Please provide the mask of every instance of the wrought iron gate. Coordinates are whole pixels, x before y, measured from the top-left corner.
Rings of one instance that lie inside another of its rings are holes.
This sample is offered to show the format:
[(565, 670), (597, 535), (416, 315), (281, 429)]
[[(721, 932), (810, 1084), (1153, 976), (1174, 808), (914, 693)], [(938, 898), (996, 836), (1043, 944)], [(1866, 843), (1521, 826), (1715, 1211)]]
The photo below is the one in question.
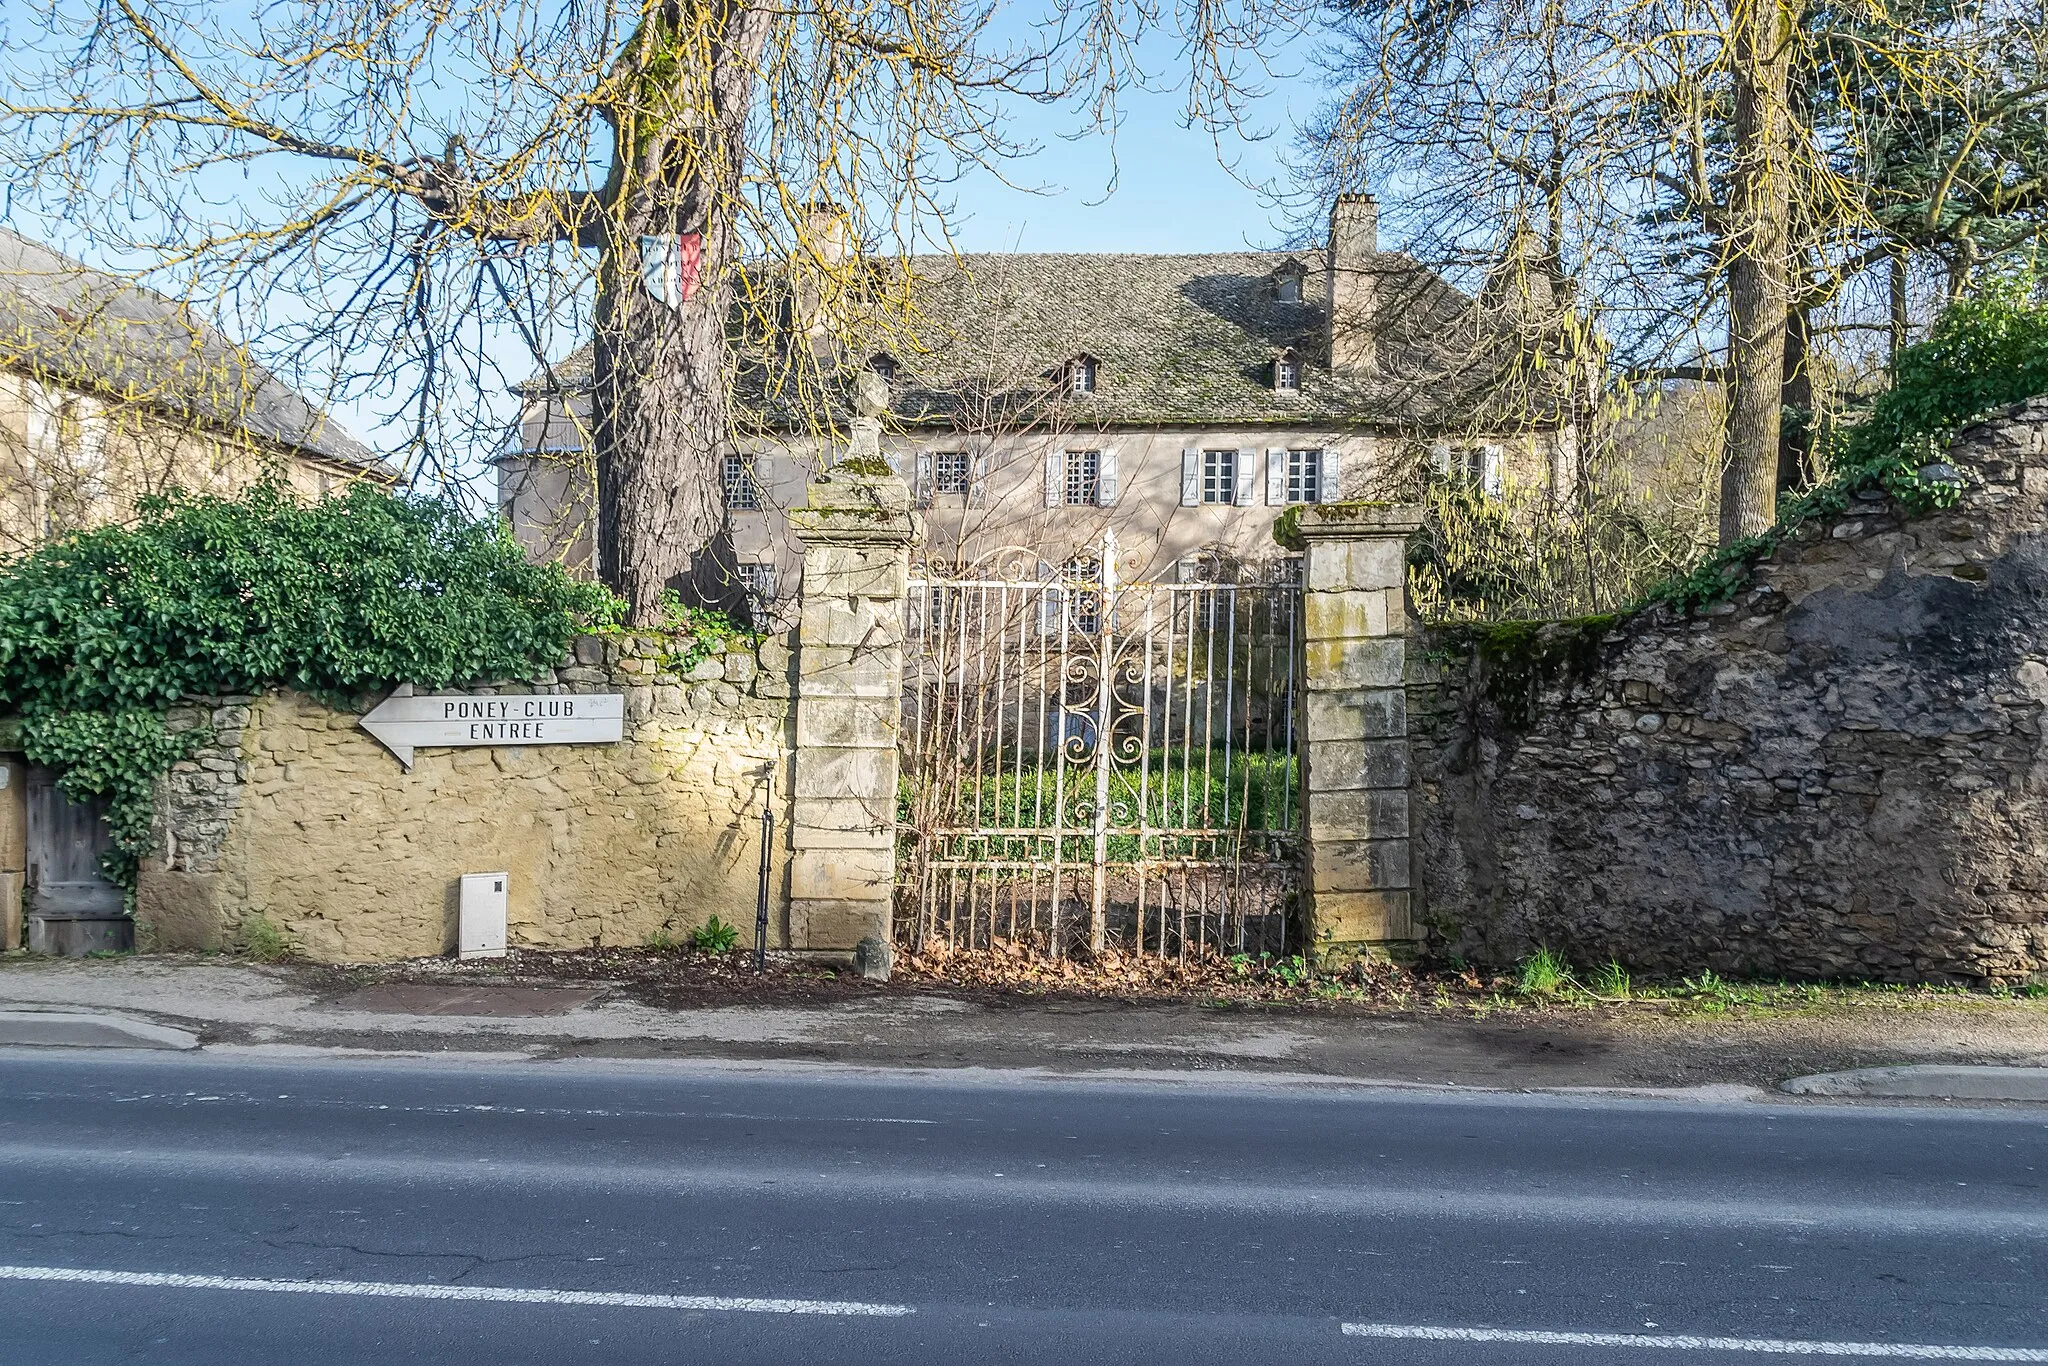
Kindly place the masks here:
[(1026, 548), (1005, 549), (955, 573), (915, 572), (907, 606), (905, 737), (898, 924), (912, 946), (986, 947), (998, 944), (1054, 954), (1113, 946), (1161, 955), (1286, 950), (1298, 872), (1299, 768), (1295, 756), (1300, 591), (1289, 560), (1255, 575), (1225, 566), (1195, 582), (1124, 582), (1111, 536), (1093, 553), (1056, 566)]

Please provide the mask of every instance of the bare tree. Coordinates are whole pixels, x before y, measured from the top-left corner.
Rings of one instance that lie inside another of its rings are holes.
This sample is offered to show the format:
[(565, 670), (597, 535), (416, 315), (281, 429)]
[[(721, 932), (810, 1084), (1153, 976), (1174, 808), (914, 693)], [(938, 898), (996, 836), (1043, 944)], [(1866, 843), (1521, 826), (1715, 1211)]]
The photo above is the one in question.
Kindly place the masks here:
[(1372, 174), (1421, 183), (1412, 219), (1425, 252), (1476, 266), (1517, 223), (1538, 225), (1550, 274), (1567, 283), (1570, 305), (1619, 360), (1621, 373), (1728, 383), (1719, 518), (1724, 545), (1772, 523), (1780, 481), (1783, 407), (1808, 385), (1812, 315), (1866, 269), (1886, 266), (1899, 244), (1886, 236), (1876, 147), (1900, 126), (1904, 106), (1998, 108), (2006, 119), (2028, 107), (1998, 54), (2027, 19), (2023, 6), (1828, 8), (1802, 0), (1632, 0), (1619, 6), (1569, 0), (1339, 0), (1345, 49), (1335, 73), (1340, 94), (1309, 136), (1324, 192)]
[[(989, 0), (597, 0), (289, 0), (230, 13), (210, 0), (101, 0), (89, 8), (47, 0), (34, 33), (15, 33), (16, 69), (37, 73), (0, 98), (0, 138), (19, 202), (80, 218), (110, 246), (264, 320), (261, 337), (352, 393), (382, 395), (413, 414), (413, 463), (448, 478), (477, 406), (467, 387), (505, 380), (488, 344), (495, 328), (516, 330), (531, 362), (544, 362), (561, 327), (590, 333), (601, 569), (642, 621), (723, 519), (714, 464), (732, 437), (734, 377), (744, 364), (771, 367), (770, 398), (832, 427), (834, 343), (861, 319), (910, 305), (862, 262), (869, 251), (949, 242), (949, 185), (974, 168), (996, 170), (1027, 150), (1004, 131), (1010, 101), (1072, 102), (1085, 121), (1111, 128), (1121, 92), (1161, 78), (1140, 60), (1166, 40), (1195, 120), (1227, 125), (1276, 28), (1296, 22), (1291, 6), (1194, 0), (1163, 9), (1144, 0), (1055, 0), (1025, 16)], [(749, 356), (741, 339), (771, 337), (799, 311), (807, 344)]]

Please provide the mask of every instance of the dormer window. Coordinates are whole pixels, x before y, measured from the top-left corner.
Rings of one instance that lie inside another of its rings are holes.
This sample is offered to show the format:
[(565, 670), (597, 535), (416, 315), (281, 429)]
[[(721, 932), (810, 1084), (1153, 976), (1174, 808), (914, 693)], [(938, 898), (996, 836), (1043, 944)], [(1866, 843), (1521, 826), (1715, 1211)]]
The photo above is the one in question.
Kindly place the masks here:
[(1275, 269), (1273, 276), (1274, 298), (1280, 303), (1297, 304), (1302, 302), (1306, 268), (1298, 261), (1290, 259)]
[(1298, 393), (1301, 385), (1301, 367), (1298, 353), (1290, 347), (1278, 354), (1273, 364), (1273, 389), (1279, 393)]
[(895, 384), (898, 372), (898, 364), (894, 357), (886, 353), (877, 353), (868, 360), (866, 368), (888, 384)]
[(1098, 363), (1094, 357), (1084, 354), (1071, 361), (1068, 367), (1068, 386), (1070, 393), (1076, 396), (1087, 396), (1097, 392), (1098, 374)]

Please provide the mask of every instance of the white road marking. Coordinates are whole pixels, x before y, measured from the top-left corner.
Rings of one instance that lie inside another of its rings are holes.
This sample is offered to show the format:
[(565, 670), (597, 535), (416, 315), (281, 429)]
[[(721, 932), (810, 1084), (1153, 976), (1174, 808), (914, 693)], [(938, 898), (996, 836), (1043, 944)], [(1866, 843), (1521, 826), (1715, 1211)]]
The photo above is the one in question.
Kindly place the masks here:
[(1344, 1323), (1341, 1330), (1348, 1336), (1388, 1339), (1479, 1343), (1503, 1343), (1612, 1348), (1729, 1351), (1763, 1354), (1882, 1358), (1886, 1359), (2048, 1363), (2048, 1349), (1695, 1336), (1462, 1328), (1416, 1325)]
[(901, 1317), (915, 1312), (909, 1306), (858, 1302), (796, 1299), (676, 1295), (457, 1285), (275, 1279), (31, 1266), (0, 1266), (0, 1280), (74, 1283), (155, 1288), (244, 1291), (385, 1298), (752, 1313), (865, 1317)]

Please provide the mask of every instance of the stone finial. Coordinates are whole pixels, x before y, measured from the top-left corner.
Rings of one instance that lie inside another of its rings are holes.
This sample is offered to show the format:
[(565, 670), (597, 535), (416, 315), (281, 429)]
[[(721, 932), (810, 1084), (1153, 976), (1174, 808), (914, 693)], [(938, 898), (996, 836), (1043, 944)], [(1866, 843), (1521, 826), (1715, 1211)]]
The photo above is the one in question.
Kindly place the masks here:
[(890, 403), (889, 385), (886, 377), (871, 368), (857, 373), (853, 381), (853, 394), (856, 412), (863, 418), (879, 418), (889, 411)]

